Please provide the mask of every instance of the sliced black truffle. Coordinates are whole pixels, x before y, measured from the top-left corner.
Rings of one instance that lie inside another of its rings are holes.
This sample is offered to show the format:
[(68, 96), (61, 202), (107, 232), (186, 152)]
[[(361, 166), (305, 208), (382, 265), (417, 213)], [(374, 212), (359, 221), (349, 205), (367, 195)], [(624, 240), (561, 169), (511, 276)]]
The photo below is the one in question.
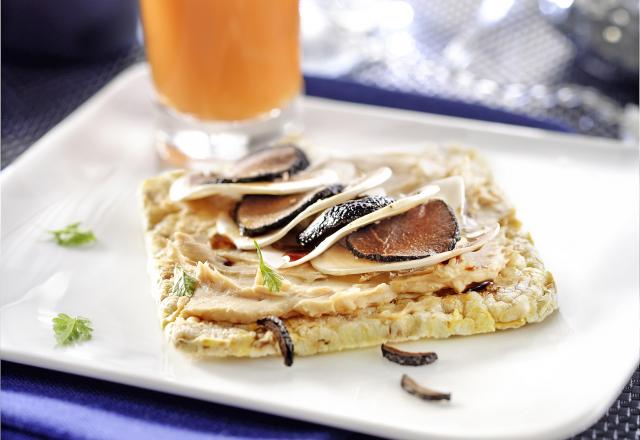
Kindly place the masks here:
[(401, 365), (410, 366), (418, 366), (430, 364), (436, 361), (438, 358), (436, 352), (408, 352), (383, 344), (382, 343), (381, 349), (383, 356), (390, 361)]
[(383, 262), (401, 261), (425, 258), (440, 253), (453, 250), (460, 237), (459, 232), (459, 226), (454, 213), (444, 201), (438, 199), (434, 199), (425, 204), (420, 205), (402, 214), (384, 219), (378, 223), (369, 225), (347, 236), (345, 245), (358, 257)]
[(421, 399), (430, 401), (447, 400), (451, 400), (451, 393), (446, 393), (440, 392), (429, 389), (420, 385), (407, 375), (403, 374), (401, 381), (401, 387), (407, 392)]
[(257, 324), (269, 331), (276, 337), (279, 348), (284, 360), (284, 364), (290, 367), (293, 363), (294, 355), (294, 345), (287, 329), (284, 323), (280, 318), (273, 316), (268, 316), (268, 317), (258, 320)]
[(368, 196), (357, 199), (348, 201), (338, 205), (329, 208), (322, 213), (303, 231), (298, 235), (298, 243), (306, 247), (315, 246), (327, 237), (353, 221), (359, 218), (384, 207), (395, 201), (392, 198), (384, 196)]
[(259, 149), (250, 153), (237, 161), (226, 174), (215, 179), (215, 183), (242, 183), (260, 181), (272, 181), (281, 178), (287, 178), (305, 169), (309, 166), (309, 161), (305, 153), (299, 148), (291, 143), (277, 146)]
[(260, 235), (281, 227), (287, 224), (302, 211), (317, 201), (337, 194), (343, 190), (343, 185), (333, 185), (328, 187), (317, 189), (304, 193), (278, 196), (274, 195), (246, 195), (236, 206), (234, 216), (242, 234), (251, 237)]

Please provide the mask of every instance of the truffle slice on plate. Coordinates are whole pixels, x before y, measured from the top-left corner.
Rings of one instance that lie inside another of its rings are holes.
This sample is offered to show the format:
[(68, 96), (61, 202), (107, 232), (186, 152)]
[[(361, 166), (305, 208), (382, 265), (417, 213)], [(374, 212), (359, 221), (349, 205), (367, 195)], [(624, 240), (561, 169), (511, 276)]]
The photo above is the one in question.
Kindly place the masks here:
[(242, 235), (253, 237), (264, 234), (287, 224), (302, 211), (317, 201), (332, 196), (341, 192), (343, 187), (340, 183), (302, 193), (278, 196), (274, 195), (246, 195), (236, 206), (234, 217)]
[(384, 196), (368, 196), (357, 199), (348, 201), (332, 207), (323, 212), (303, 231), (298, 235), (298, 243), (303, 246), (308, 247), (314, 246), (330, 235), (357, 219), (380, 209), (390, 204), (395, 200), (390, 197)]
[(356, 257), (382, 262), (387, 262), (420, 259), (433, 255), (453, 250), (460, 237), (458, 222), (451, 208), (443, 201), (439, 199), (433, 199), (427, 203), (418, 206), (400, 215), (384, 219), (378, 223), (369, 225), (347, 236), (346, 241), (347, 246)]
[(295, 174), (309, 167), (309, 161), (305, 153), (299, 148), (291, 143), (277, 146), (264, 148), (252, 152), (240, 159), (222, 176), (216, 178), (214, 183), (241, 183), (261, 181), (272, 181), (281, 178), (286, 179)]

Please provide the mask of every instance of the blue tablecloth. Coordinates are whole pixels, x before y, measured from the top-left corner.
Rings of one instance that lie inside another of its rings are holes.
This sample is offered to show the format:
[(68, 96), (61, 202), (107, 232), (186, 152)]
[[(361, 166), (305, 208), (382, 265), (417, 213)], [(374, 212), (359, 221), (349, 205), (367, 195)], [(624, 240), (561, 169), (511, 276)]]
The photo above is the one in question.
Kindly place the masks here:
[(22, 365), (10, 362), (2, 362), (2, 438), (111, 439), (129, 438), (162, 440), (167, 439), (195, 440), (208, 438), (225, 439), (256, 438), (275, 439), (318, 439), (368, 438), (356, 434), (326, 427), (166, 394)]
[[(0, 401), (3, 438), (30, 438), (103, 439), (135, 438), (172, 439), (230, 438), (315, 439), (370, 438), (358, 434), (326, 427), (146, 390), (7, 362), (2, 362), (2, 393)], [(479, 106), (409, 94), (388, 91), (343, 81), (315, 78), (306, 78), (307, 93), (311, 95), (398, 108), (459, 116), (568, 132), (566, 127), (552, 121), (537, 120)]]

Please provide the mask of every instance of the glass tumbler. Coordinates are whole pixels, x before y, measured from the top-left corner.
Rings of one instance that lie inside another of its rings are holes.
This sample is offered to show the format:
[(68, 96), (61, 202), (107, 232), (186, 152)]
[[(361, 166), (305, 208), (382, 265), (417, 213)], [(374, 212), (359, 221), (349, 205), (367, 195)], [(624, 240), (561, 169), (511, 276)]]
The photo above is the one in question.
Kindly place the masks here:
[(207, 161), (213, 159), (234, 159), (247, 153), (249, 149), (270, 143), (299, 129), (296, 102), (302, 87), (300, 60), (298, 0), (140, 0), (146, 51), (156, 92), (157, 121), (156, 142), (161, 156), (170, 162), (183, 165), (193, 161)]

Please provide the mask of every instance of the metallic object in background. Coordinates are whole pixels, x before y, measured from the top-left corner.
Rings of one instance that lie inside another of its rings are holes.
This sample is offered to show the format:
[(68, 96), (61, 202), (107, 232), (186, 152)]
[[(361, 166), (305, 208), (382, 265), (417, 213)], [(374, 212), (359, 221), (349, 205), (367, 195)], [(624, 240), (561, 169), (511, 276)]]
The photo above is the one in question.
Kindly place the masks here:
[[(552, 26), (539, 10), (539, 0), (457, 0), (453, 2), (433, 0), (301, 0), (303, 46), (305, 50), (303, 68), (307, 74), (342, 78), (384, 88), (479, 104), (543, 119), (553, 119), (583, 134), (619, 138), (624, 118), (624, 103), (637, 99), (633, 90), (610, 83), (615, 93), (600, 89), (601, 83), (583, 80), (573, 73), (572, 65), (577, 54), (576, 46)], [(564, 0), (569, 7), (573, 0)]]
[(638, 0), (539, 0), (540, 11), (562, 32), (576, 45), (577, 51), (576, 60), (579, 66), (591, 75), (606, 81), (638, 81)]
[(483, 35), (491, 32), (494, 26), (498, 25), (508, 14), (514, 4), (514, 0), (483, 0), (479, 7), (476, 17), (472, 26), (462, 32), (449, 42), (443, 51), (444, 58), (448, 61), (449, 64), (457, 68), (465, 68), (469, 66), (473, 59), (473, 54), (479, 51), (477, 44), (482, 41)]
[(300, 5), (302, 42), (303, 52), (303, 66), (306, 71), (318, 76), (334, 77), (346, 75), (362, 66), (381, 61), (387, 39), (397, 31), (405, 31), (411, 24), (414, 18), (414, 10), (407, 2), (400, 0), (324, 0), (310, 1), (301, 0)]

